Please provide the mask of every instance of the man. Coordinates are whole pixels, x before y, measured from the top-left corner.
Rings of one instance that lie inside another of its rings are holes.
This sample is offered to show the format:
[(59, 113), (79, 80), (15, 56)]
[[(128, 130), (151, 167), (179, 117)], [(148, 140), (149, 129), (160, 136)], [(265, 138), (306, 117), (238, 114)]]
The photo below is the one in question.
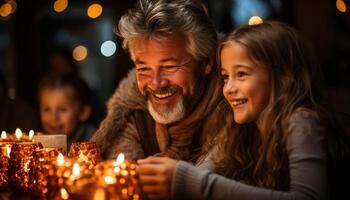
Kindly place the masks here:
[(124, 15), (119, 22), (118, 33), (124, 39), (123, 46), (128, 49), (136, 68), (129, 73), (128, 77), (121, 81), (120, 85), (108, 103), (108, 113), (92, 140), (97, 142), (103, 153), (103, 158), (114, 158), (120, 153), (124, 153), (127, 159), (137, 159), (156, 154), (189, 161), (195, 162), (199, 155), (203, 137), (207, 133), (216, 134), (224, 122), (222, 118), (224, 103), (221, 92), (222, 88), (217, 69), (214, 64), (217, 44), (217, 36), (214, 27), (200, 3), (192, 0), (140, 0), (137, 6)]

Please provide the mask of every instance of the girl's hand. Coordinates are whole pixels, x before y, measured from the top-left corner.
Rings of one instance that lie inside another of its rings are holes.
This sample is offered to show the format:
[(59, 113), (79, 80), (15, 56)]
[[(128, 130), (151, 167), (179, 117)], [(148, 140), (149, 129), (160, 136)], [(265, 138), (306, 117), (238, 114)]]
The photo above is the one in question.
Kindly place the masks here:
[(139, 167), (138, 165), (138, 171), (140, 175), (140, 181), (142, 185), (144, 191), (147, 195), (149, 199), (170, 199), (170, 192), (172, 178), (178, 161), (165, 157), (154, 157), (152, 156), (145, 159), (138, 160)]

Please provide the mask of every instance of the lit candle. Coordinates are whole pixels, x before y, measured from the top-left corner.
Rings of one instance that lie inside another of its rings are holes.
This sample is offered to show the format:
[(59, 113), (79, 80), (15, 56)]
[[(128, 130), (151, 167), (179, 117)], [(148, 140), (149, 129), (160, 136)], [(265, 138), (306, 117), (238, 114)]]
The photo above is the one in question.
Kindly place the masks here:
[(32, 140), (34, 136), (34, 132), (35, 131), (31, 130), (29, 132), (28, 138), (29, 136), (29, 140)]
[(69, 195), (66, 189), (65, 188), (61, 188), (60, 190), (61, 198), (65, 200), (69, 199)]
[(23, 134), (22, 133), (22, 132), (18, 127), (15, 131), (15, 135), (17, 140), (20, 140), (21, 139)]
[(4, 131), (2, 131), (1, 135), (1, 139), (7, 139), (7, 133)]
[(57, 166), (63, 166), (64, 164), (64, 157), (62, 153), (58, 153), (60, 154), (57, 156), (56, 162)]
[(72, 171), (72, 179), (74, 180), (78, 178), (80, 173), (80, 167), (78, 163), (74, 163)]

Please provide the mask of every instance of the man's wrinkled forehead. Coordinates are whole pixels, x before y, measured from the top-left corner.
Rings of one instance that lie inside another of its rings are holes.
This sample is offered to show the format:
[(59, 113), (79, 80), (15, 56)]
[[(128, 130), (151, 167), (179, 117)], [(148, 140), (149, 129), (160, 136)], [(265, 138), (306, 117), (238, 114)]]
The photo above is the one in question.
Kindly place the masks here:
[(138, 51), (140, 46), (146, 47), (152, 42), (156, 42), (160, 44), (167, 44), (167, 46), (183, 47), (184, 51), (188, 52), (187, 51), (186, 47), (187, 43), (187, 40), (185, 36), (181, 34), (174, 34), (170, 35), (156, 35), (140, 37), (134, 38), (129, 40), (129, 42), (128, 47), (131, 58), (135, 63), (136, 61), (135, 53)]

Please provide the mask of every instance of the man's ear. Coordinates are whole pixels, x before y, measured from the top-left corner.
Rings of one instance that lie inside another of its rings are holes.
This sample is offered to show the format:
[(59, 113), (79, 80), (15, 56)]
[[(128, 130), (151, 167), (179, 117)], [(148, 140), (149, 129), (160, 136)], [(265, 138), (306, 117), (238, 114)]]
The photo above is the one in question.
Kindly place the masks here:
[(80, 113), (79, 118), (80, 122), (84, 122), (90, 117), (91, 111), (91, 106), (87, 105), (83, 105)]
[(210, 73), (211, 73), (212, 69), (213, 71), (214, 60), (212, 57), (206, 65), (204, 69), (204, 74), (206, 75)]

